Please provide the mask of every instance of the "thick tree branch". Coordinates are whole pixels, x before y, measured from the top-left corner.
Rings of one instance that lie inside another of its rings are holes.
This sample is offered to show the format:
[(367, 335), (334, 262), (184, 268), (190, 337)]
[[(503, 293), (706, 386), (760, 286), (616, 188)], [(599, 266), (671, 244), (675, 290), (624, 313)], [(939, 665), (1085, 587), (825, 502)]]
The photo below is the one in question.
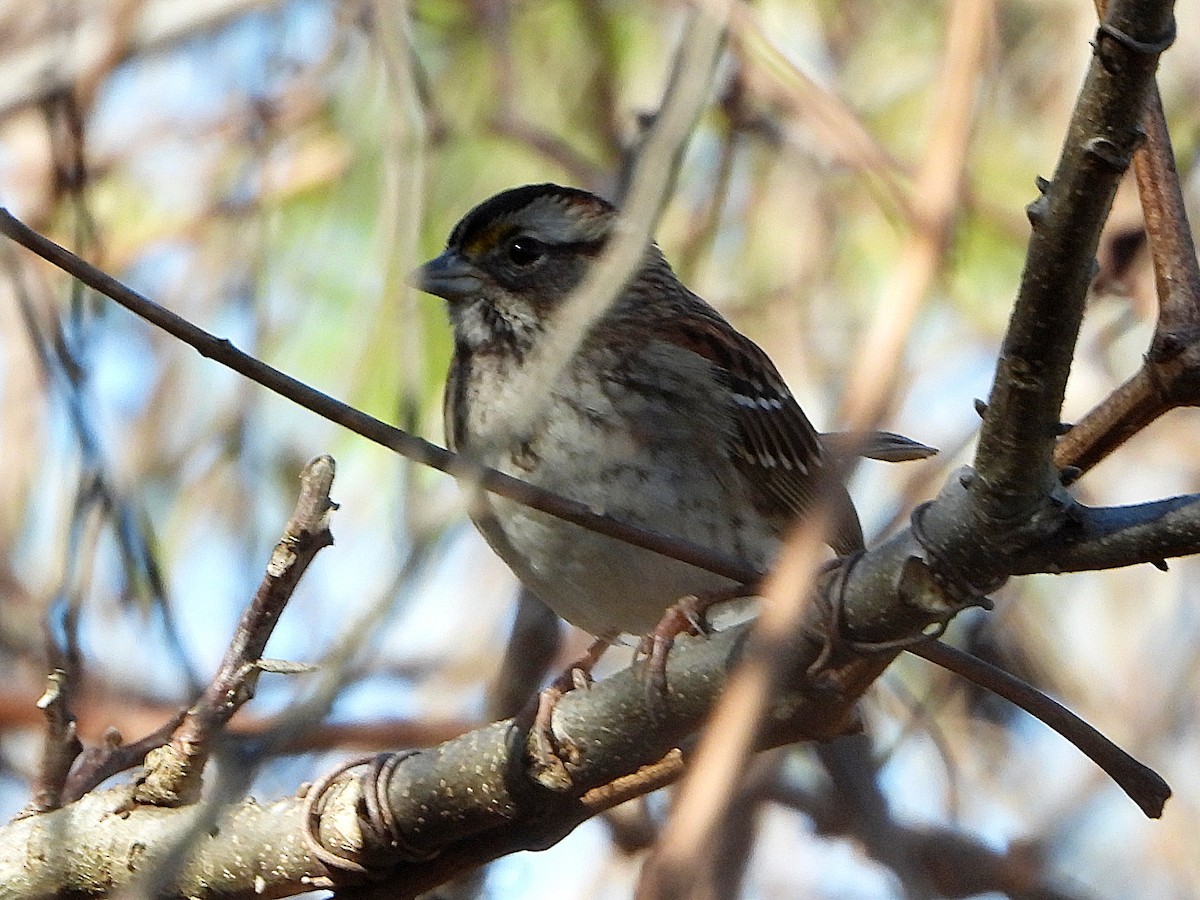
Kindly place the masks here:
[[(7, 898), (106, 897), (133, 882), (140, 874), (153, 871), (190, 832), (197, 820), (208, 813), (203, 803), (175, 808), (129, 804), (129, 789), (97, 790), (54, 812), (23, 819), (4, 828), (0, 848), (0, 880)], [(305, 852), (299, 825), (300, 801), (292, 798), (262, 807), (250, 799), (230, 809), (217, 828), (207, 832), (167, 896), (241, 898), (290, 896), (307, 888), (315, 868)], [(270, 854), (246, 851), (271, 846)]]
[(924, 513), (917, 539), (923, 557), (944, 580), (965, 582), (956, 587), (967, 598), (973, 591), (990, 590), (1013, 572), (1013, 563), (1025, 553), (1055, 539), (1070, 529), (1070, 499), (1062, 488), (1053, 458), (1063, 397), (1094, 266), (1097, 243), (1118, 182), (1142, 138), (1140, 123), (1160, 53), (1175, 35), (1171, 3), (1148, 0), (1115, 0), (1098, 30), (1091, 65), (1076, 105), (1053, 181), (1039, 183), (1043, 195), (1028, 208), (1033, 229), (1019, 291), (1002, 349), (980, 435), (974, 471), (959, 475), (964, 490), (948, 489)]
[(1096, 37), (1092, 61), (1072, 118), (1055, 174), (1028, 211), (1033, 228), (1021, 284), (1002, 350), (981, 432), (976, 462), (977, 478), (971, 489), (972, 517), (1006, 523), (1041, 512), (1058, 485), (1052, 461), (1062, 401), (1095, 262), (1095, 251), (1118, 183), (1142, 138), (1140, 124), (1161, 51), (1168, 47), (1175, 31), (1171, 4), (1146, 0), (1113, 0)]
[[(554, 712), (555, 733), (578, 750), (569, 792), (540, 788), (526, 773), (525, 729), (506, 719), (404, 759), (379, 787), (403, 833), (404, 845), (422, 853), (438, 853), (435, 859), (396, 863), (388, 873), (393, 896), (409, 895), (506, 852), (552, 844), (582, 820), (631, 794), (620, 789), (622, 777), (657, 763), (702, 724), (729, 671), (741, 657), (748, 629), (741, 627), (703, 639), (682, 638), (668, 660), (668, 693), (654, 709), (646, 708), (644, 683), (638, 671), (625, 670), (585, 690), (566, 694)], [(22, 820), (0, 830), (0, 882), (14, 890), (14, 896), (43, 896), (33, 886), (52, 884), (82, 896), (100, 896), (149, 868), (195, 816), (194, 807), (171, 809), (131, 804), (128, 788), (94, 793), (61, 810)], [(251, 896), (256, 877), (265, 879), (262, 896), (283, 896), (283, 882), (298, 890), (301, 878), (319, 878), (324, 870), (297, 847), (302, 833), (300, 801), (290, 800), (264, 807), (238, 805), (215, 835), (201, 843), (179, 877), (176, 890), (186, 896), (210, 873), (228, 868), (240, 879), (221, 886), (222, 896)], [(811, 697), (796, 688), (776, 699), (768, 745), (840, 733), (853, 689), (855, 697), (882, 671), (882, 662), (841, 657), (829, 663), (829, 690)], [(358, 779), (349, 778), (330, 789), (322, 816), (321, 837), (358, 829), (355, 811)], [(278, 876), (264, 874), (272, 861), (265, 860), (262, 869), (235, 866), (248, 847), (269, 845), (283, 857)], [(70, 833), (71, 854), (39, 853), (37, 847), (53, 845)], [(391, 850), (368, 842), (362, 858), (376, 861)], [(640, 787), (650, 790), (660, 782), (652, 769)], [(811, 664), (821, 652), (814, 642), (803, 656)], [(100, 872), (85, 860), (110, 859)]]

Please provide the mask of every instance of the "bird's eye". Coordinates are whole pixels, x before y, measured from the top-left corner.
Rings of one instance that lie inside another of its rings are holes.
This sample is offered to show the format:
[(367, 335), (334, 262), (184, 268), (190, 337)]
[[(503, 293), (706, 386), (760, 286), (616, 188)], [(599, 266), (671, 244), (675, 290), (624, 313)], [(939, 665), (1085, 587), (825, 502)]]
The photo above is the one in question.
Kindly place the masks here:
[(544, 255), (544, 245), (535, 239), (525, 235), (519, 235), (510, 239), (506, 247), (507, 258), (514, 264), (520, 266), (527, 266), (535, 262)]

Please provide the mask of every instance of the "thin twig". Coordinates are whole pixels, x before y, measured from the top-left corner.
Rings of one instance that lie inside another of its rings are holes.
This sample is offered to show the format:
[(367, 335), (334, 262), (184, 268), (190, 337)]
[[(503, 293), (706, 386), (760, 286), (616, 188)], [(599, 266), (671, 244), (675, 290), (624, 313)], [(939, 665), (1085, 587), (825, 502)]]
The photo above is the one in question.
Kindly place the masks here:
[(982, 660), (935, 641), (931, 641), (912, 648), (911, 652), (955, 673), (1012, 702), (1055, 730), (1094, 762), (1151, 818), (1160, 818), (1165, 802), (1172, 793), (1162, 778), (1115, 745), (1095, 729), (1060, 704), (1006, 672)]
[(825, 521), (820, 511), (808, 519), (790, 542), (761, 592), (767, 601), (752, 633), (744, 662), (733, 675), (720, 698), (700, 742), (669, 821), (643, 870), (637, 893), (638, 900), (683, 896), (711, 897), (719, 863), (717, 849), (738, 795), (738, 786), (763, 731), (773, 698), (778, 696), (784, 679), (793, 669), (803, 623), (812, 617), (810, 583), (820, 563)]
[(56, 809), (64, 802), (70, 802), (64, 787), (71, 767), (82, 750), (82, 745), (78, 737), (75, 718), (70, 709), (69, 698), (70, 678), (64, 670), (56, 669), (48, 675), (46, 690), (36, 704), (46, 719), (46, 731), (30, 806), (24, 814), (31, 814)]
[(168, 741), (183, 719), (187, 711), (180, 709), (176, 714), (150, 733), (131, 743), (124, 743), (118, 730), (114, 728), (109, 728), (100, 747), (88, 747), (83, 751), (65, 783), (63, 793), (63, 802), (73, 802), (93, 790), (110, 777), (142, 764), (148, 754)]
[(335, 472), (332, 458), (322, 455), (308, 464), (301, 475), (301, 490), (297, 505), (271, 557), (263, 579), (237, 627), (218, 672), (171, 737), (171, 741), (147, 758), (147, 771), (137, 786), (136, 799), (142, 802), (169, 806), (194, 801), (198, 796), (201, 775), (217, 735), (236, 711), (253, 696), (266, 644), (303, 573), (318, 552), (332, 543), (328, 519), (335, 506), (328, 496)]
[(134, 291), (106, 273), (29, 228), (5, 209), (0, 208), (0, 232), (34, 252), (39, 256), (212, 359), (301, 406), (411, 460), (575, 524), (741, 582), (751, 582), (762, 574), (730, 555), (598, 514), (587, 506), (470, 461), (454, 453), (373, 418), (314, 389), (247, 354)]
[(1133, 158), (1155, 277), (1159, 313), (1152, 342), (1139, 371), (1084, 417), (1056, 444), (1055, 465), (1088, 471), (1132, 437), (1167, 412), (1177, 407), (1200, 405), (1200, 269), (1161, 100), (1156, 84), (1149, 93), (1143, 125), (1146, 139)]
[(748, 73), (759, 75), (760, 91), (773, 86), (777, 88), (771, 98), (778, 98), (789, 109), (805, 116), (817, 131), (823, 145), (829, 147), (845, 165), (872, 177), (871, 186), (880, 185), (881, 206), (895, 208), (909, 221), (915, 221), (910, 193), (903, 179), (903, 167), (875, 138), (860, 118), (842, 99), (799, 68), (786, 53), (774, 44), (756, 17), (755, 7), (738, 3), (733, 9), (730, 21), (733, 51), (739, 56)]

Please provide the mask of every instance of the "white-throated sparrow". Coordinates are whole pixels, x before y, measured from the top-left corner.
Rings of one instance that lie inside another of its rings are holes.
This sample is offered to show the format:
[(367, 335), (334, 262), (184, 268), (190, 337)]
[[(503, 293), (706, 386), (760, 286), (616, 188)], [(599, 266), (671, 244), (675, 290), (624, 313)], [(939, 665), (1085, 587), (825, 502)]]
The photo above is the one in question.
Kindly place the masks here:
[[(678, 280), (655, 245), (616, 302), (589, 331), (557, 383), (543, 385), (546, 396), (526, 429), (516, 435), (507, 424), (529, 408), (521, 370), (560, 305), (603, 248), (617, 215), (611, 203), (582, 190), (542, 183), (504, 191), (473, 208), (453, 229), (444, 252), (414, 273), (416, 287), (446, 299), (456, 342), (443, 404), (448, 444), (469, 458), (628, 521), (738, 555), (762, 571), (769, 566), (786, 531), (815, 499), (825, 457), (821, 440), (766, 354)], [(647, 633), (675, 600), (730, 587), (720, 576), (592, 532), (500, 497), (473, 490), (469, 514), (488, 542), (524, 584), (562, 617), (598, 637)], [(859, 549), (863, 541), (857, 513), (844, 486), (829, 488), (835, 524), (829, 543), (839, 554)], [(888, 435), (898, 450), (890, 458), (915, 458), (931, 451)]]

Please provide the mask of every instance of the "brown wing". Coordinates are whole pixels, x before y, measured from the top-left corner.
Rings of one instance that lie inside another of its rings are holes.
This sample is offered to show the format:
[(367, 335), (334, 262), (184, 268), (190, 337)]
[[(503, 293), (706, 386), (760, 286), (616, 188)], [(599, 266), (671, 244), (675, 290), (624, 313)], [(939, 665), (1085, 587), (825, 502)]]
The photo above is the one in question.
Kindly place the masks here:
[[(820, 438), (767, 355), (759, 347), (727, 323), (713, 310), (703, 308), (684, 312), (672, 318), (671, 341), (709, 360), (719, 371), (731, 393), (737, 430), (732, 450), (735, 463), (744, 471), (762, 513), (786, 520), (796, 518), (812, 506), (821, 483), (824, 455)], [(842, 555), (862, 547), (863, 539), (856, 511), (843, 485), (832, 486), (836, 530), (829, 544)]]

